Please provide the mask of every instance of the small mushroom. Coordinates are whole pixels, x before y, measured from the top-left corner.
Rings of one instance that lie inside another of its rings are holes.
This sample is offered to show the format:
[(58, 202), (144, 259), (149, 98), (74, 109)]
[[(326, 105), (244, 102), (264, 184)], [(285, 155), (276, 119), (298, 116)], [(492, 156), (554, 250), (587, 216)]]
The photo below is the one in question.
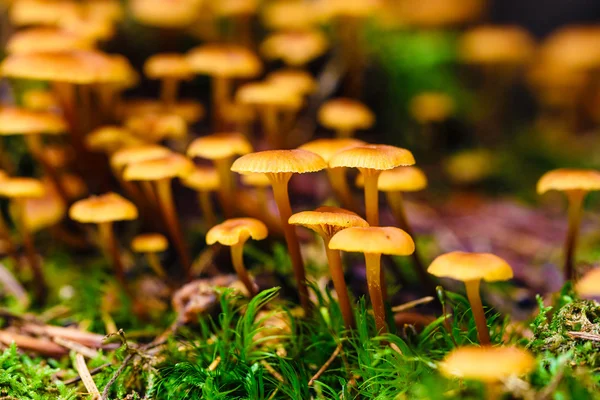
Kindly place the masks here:
[(132, 132), (128, 129), (120, 126), (107, 125), (98, 128), (86, 135), (84, 143), (88, 149), (95, 152), (99, 152), (111, 155), (122, 149), (135, 146), (141, 146), (145, 144), (144, 140), (138, 137), (134, 136)]
[(321, 32), (317, 30), (289, 31), (278, 31), (268, 36), (262, 43), (260, 47), (261, 54), (268, 60), (275, 60), (280, 59), (288, 66), (302, 67), (324, 54), (329, 46), (326, 36)]
[(262, 240), (266, 238), (268, 234), (267, 226), (259, 220), (252, 218), (235, 218), (229, 219), (222, 223), (211, 228), (206, 235), (206, 244), (211, 245), (218, 243), (230, 247), (232, 263), (237, 274), (240, 280), (245, 286), (251, 297), (257, 295), (257, 288), (246, 270), (243, 259), (243, 248), (246, 241), (250, 238), (257, 240)]
[(590, 270), (582, 276), (576, 284), (575, 289), (579, 296), (586, 298), (596, 298), (600, 297), (600, 268), (597, 267)]
[(378, 333), (387, 332), (386, 321), (386, 316), (382, 286), (386, 283), (381, 281), (381, 272), (380, 260), (382, 254), (404, 256), (412, 254), (414, 250), (414, 243), (411, 237), (401, 229), (393, 227), (351, 227), (340, 231), (333, 236), (329, 243), (329, 249), (364, 253), (366, 264), (366, 274), (368, 287)]
[(265, 4), (262, 13), (262, 20), (265, 26), (274, 31), (292, 30), (294, 31), (307, 30), (316, 27), (319, 23), (319, 16), (317, 15), (315, 6), (313, 2), (307, 2), (303, 0), (274, 0)]
[(168, 241), (164, 235), (157, 233), (148, 233), (146, 234), (141, 234), (136, 236), (131, 243), (131, 247), (134, 252), (145, 254), (148, 264), (157, 276), (164, 279), (167, 275), (156, 253), (167, 251), (168, 247)]
[(305, 70), (299, 69), (285, 68), (287, 69), (280, 69), (272, 72), (267, 75), (265, 81), (271, 84), (277, 85), (281, 87), (304, 96), (308, 96), (317, 90), (318, 84), (313, 76)]
[(198, 197), (200, 208), (206, 224), (209, 227), (216, 225), (216, 215), (214, 211), (213, 204), (211, 197), (211, 193), (217, 191), (220, 187), (219, 173), (214, 167), (196, 167), (192, 173), (181, 180), (181, 184), (198, 192)]
[(487, 253), (469, 253), (457, 251), (438, 256), (431, 264), (428, 269), (429, 274), (442, 278), (449, 278), (465, 282), (466, 291), (472, 310), (479, 338), (480, 344), (486, 346), (490, 346), (490, 338), (480, 294), (480, 284), (482, 279), (489, 282), (496, 281), (505, 281), (513, 278), (513, 272), (510, 266), (502, 259), (495, 255)]
[(327, 101), (323, 104), (318, 111), (318, 120), (320, 124), (327, 128), (336, 131), (336, 138), (349, 138), (353, 137), (356, 130), (371, 128), (375, 122), (375, 117), (372, 111), (368, 109), (365, 105), (355, 100), (347, 98), (338, 98)]
[(169, 109), (176, 103), (177, 99), (178, 86), (181, 80), (190, 80), (194, 75), (190, 65), (184, 55), (173, 53), (163, 53), (151, 56), (144, 64), (144, 72), (147, 77), (151, 79), (161, 79), (161, 92), (160, 97), (165, 108)]
[(7, 53), (12, 54), (18, 54), (42, 52), (66, 52), (74, 50), (83, 50), (92, 49), (94, 45), (93, 41), (89, 39), (65, 30), (47, 27), (35, 27), (18, 31), (11, 36), (7, 42), (5, 48)]

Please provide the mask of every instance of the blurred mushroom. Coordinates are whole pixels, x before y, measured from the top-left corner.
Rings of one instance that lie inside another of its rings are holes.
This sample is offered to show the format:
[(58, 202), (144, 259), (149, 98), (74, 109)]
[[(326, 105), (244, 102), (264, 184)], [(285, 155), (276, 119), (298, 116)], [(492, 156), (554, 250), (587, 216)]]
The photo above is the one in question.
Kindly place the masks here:
[(162, 82), (160, 98), (166, 108), (169, 109), (175, 105), (177, 100), (178, 85), (181, 80), (189, 80), (193, 78), (193, 71), (185, 56), (174, 53), (163, 53), (151, 56), (144, 64), (144, 72), (147, 77), (151, 79), (160, 79)]
[(328, 101), (321, 106), (318, 112), (318, 117), (319, 123), (327, 128), (336, 131), (336, 138), (349, 138), (353, 137), (356, 130), (363, 129), (367, 129), (373, 126), (375, 122), (375, 117), (371, 110), (358, 101), (346, 98), (339, 98)]
[(164, 279), (168, 277), (156, 253), (167, 251), (168, 247), (168, 241), (162, 234), (156, 233), (147, 233), (138, 235), (131, 241), (131, 247), (134, 252), (143, 253), (146, 257), (148, 264), (157, 276)]

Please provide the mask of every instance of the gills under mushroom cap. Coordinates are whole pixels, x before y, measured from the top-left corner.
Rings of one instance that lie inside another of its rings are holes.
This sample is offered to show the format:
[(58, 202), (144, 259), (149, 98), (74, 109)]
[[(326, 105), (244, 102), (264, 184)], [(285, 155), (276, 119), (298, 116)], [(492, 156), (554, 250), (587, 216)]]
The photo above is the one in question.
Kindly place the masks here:
[(313, 211), (302, 211), (291, 216), (288, 220), (289, 224), (305, 226), (323, 236), (330, 237), (342, 230), (351, 227), (365, 227), (369, 226), (365, 220), (356, 214), (350, 211), (341, 208), (335, 207), (322, 206)]

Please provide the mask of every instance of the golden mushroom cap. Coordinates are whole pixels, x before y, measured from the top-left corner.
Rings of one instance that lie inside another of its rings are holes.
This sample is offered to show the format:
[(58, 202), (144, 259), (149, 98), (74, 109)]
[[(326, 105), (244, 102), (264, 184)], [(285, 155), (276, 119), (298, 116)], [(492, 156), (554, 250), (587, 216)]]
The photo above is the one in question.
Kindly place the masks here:
[[(397, 192), (395, 191), (406, 192), (419, 191), (425, 189), (427, 186), (427, 177), (420, 168), (412, 166), (403, 166), (388, 170), (382, 171), (378, 180), (378, 190), (386, 192)], [(364, 176), (359, 174), (356, 179), (356, 185), (359, 187), (364, 187)]]
[[(126, 119), (133, 116), (148, 114), (161, 114), (165, 112), (165, 106), (162, 101), (153, 99), (134, 99), (123, 102), (125, 103), (119, 108), (119, 114), (122, 118)], [(192, 124), (204, 118), (205, 110), (202, 104), (193, 100), (178, 100), (177, 102), (169, 107), (168, 112), (184, 119), (187, 124)]]
[(229, 219), (224, 222), (213, 227), (206, 233), (206, 244), (211, 245), (218, 242), (219, 243), (227, 246), (231, 246), (244, 242), (249, 238), (256, 240), (264, 240), (268, 235), (268, 230), (265, 224), (259, 220), (252, 218), (236, 218), (232, 219)]
[(350, 167), (366, 169), (385, 170), (392, 169), (401, 166), (407, 166), (412, 165), (416, 162), (411, 152), (405, 149), (393, 146), (376, 144), (374, 145), (367, 145), (352, 147), (337, 153), (329, 160), (329, 167), (333, 168), (340, 167)]
[(455, 108), (455, 104), (452, 98), (448, 95), (444, 93), (434, 92), (423, 92), (411, 99), (409, 106), (410, 113), (415, 120), (422, 124), (434, 122), (441, 122), (450, 117), (453, 113)]
[(369, 227), (369, 223), (355, 213), (341, 208), (336, 207), (322, 206), (313, 211), (304, 211), (294, 214), (289, 218), (288, 223), (292, 225), (301, 225), (314, 231), (325, 238), (330, 238), (339, 231), (351, 227)]
[(193, 71), (185, 55), (174, 53), (163, 53), (154, 55), (147, 59), (144, 65), (144, 73), (148, 78), (153, 79), (174, 78), (187, 80), (193, 78)]
[(215, 167), (210, 167), (196, 166), (191, 174), (181, 179), (181, 183), (185, 186), (199, 192), (204, 191), (215, 191), (219, 189), (220, 185), (220, 180), (218, 172)]
[(0, 135), (31, 134), (61, 134), (66, 132), (67, 128), (67, 123), (62, 117), (56, 114), (44, 111), (34, 111), (18, 108), (8, 107), (6, 108), (0, 108)]
[(210, 2), (209, 6), (216, 16), (223, 17), (248, 16), (256, 13), (258, 6), (258, 0), (221, 0), (214, 2)]
[(479, 280), (482, 279), (486, 281), (503, 281), (511, 279), (513, 275), (512, 269), (506, 261), (496, 255), (488, 253), (472, 253), (457, 251), (438, 256), (426, 270), (431, 274), (438, 277), (450, 278), (461, 281)]
[(135, 205), (131, 202), (118, 194), (110, 192), (99, 196), (92, 196), (88, 198), (77, 201), (69, 208), (69, 217), (76, 221), (84, 223), (101, 223), (117, 221), (133, 220), (138, 218), (138, 211)]
[(373, 126), (375, 119), (374, 114), (362, 103), (352, 99), (344, 98), (336, 98), (328, 101), (321, 106), (318, 112), (318, 120), (320, 124), (327, 128), (335, 130), (344, 130), (367, 129)]
[(252, 153), (240, 157), (232, 165), (231, 170), (242, 174), (251, 173), (303, 173), (316, 172), (326, 168), (328, 164), (318, 155), (304, 150), (297, 149), (293, 150), (270, 150)]
[(164, 157), (172, 153), (170, 149), (162, 146), (151, 144), (146, 145), (134, 146), (128, 148), (122, 149), (114, 153), (110, 160), (111, 166), (116, 169), (120, 169), (131, 163), (135, 163), (152, 159)]
[(264, 82), (252, 82), (242, 86), (237, 90), (235, 98), (238, 103), (246, 105), (259, 106), (267, 106), (265, 105), (277, 106), (288, 109), (297, 109), (302, 106), (303, 100), (299, 93), (294, 92), (272, 83)]
[(287, 90), (296, 92), (301, 95), (308, 95), (316, 91), (318, 85), (315, 79), (311, 74), (304, 70), (298, 69), (284, 68), (286, 69), (281, 69), (271, 72), (266, 78), (266, 82), (272, 84), (277, 85)]
[(87, 13), (95, 16), (100, 19), (103, 19), (113, 21), (117, 21), (121, 20), (124, 16), (124, 10), (121, 3), (117, 0), (89, 0), (81, 5)]
[(83, 12), (73, 13), (67, 14), (60, 18), (58, 22), (58, 27), (65, 31), (79, 36), (92, 42), (109, 40), (115, 35), (115, 27), (113, 21), (102, 16)]
[(272, 30), (305, 30), (315, 27), (319, 22), (313, 2), (309, 2), (302, 0), (278, 0), (269, 2), (265, 6), (262, 15), (262, 20), (265, 26)]
[(162, 252), (168, 249), (169, 244), (167, 238), (163, 235), (159, 233), (148, 233), (135, 236), (131, 243), (131, 247), (134, 252), (141, 253), (151, 253)]
[(336, 17), (367, 17), (376, 11), (382, 4), (382, 0), (317, 0), (315, 6), (322, 19), (328, 19)]
[(578, 281), (575, 286), (575, 289), (579, 296), (584, 297), (600, 297), (600, 268), (597, 267), (590, 270), (583, 275)]
[(93, 151), (100, 152), (113, 153), (118, 150), (130, 147), (143, 145), (145, 142), (141, 139), (133, 135), (130, 130), (123, 127), (110, 125), (98, 128), (91, 132), (85, 137), (84, 141), (87, 148)]
[(341, 151), (358, 146), (366, 145), (367, 143), (358, 139), (348, 138), (327, 138), (323, 139), (318, 139), (305, 143), (298, 148), (315, 153), (322, 157), (325, 162), (329, 162), (333, 156)]
[(124, 122), (124, 126), (139, 137), (151, 142), (158, 142), (167, 138), (176, 139), (184, 139), (188, 132), (188, 126), (184, 118), (179, 115), (169, 112), (162, 112), (164, 113), (134, 115), (127, 118)]
[(535, 359), (531, 353), (527, 350), (512, 346), (494, 347), (480, 347), (468, 346), (457, 348), (450, 352), (439, 365), (440, 372), (446, 377), (461, 378), (491, 383), (503, 380), (510, 376), (518, 376), (525, 375), (533, 371), (535, 367)]
[(532, 59), (535, 49), (535, 44), (530, 34), (525, 30), (519, 27), (513, 26), (504, 26), (484, 25), (472, 29), (468, 31), (461, 37), (459, 47), (459, 56), (462, 61), (466, 63), (481, 65), (522, 65), (527, 63)]
[(50, 90), (38, 89), (27, 90), (27, 91), (23, 93), (22, 100), (24, 108), (34, 111), (48, 111), (54, 109), (58, 109), (59, 103), (55, 95)]
[(600, 50), (597, 45), (600, 40), (600, 28), (596, 25), (573, 25), (559, 29), (550, 35), (542, 44), (539, 53), (539, 58), (545, 63), (555, 64), (565, 69), (569, 69), (587, 71), (596, 69), (600, 64)]
[(472, 184), (483, 180), (492, 175), (495, 171), (497, 161), (493, 153), (486, 149), (469, 149), (461, 151), (450, 156), (443, 163), (444, 170), (453, 182), (461, 184)]
[(600, 190), (600, 171), (589, 169), (555, 169), (544, 174), (539, 180), (537, 184), (537, 191), (539, 195), (551, 190), (564, 191), (580, 190), (589, 191)]
[(262, 63), (255, 53), (241, 46), (231, 45), (226, 45), (206, 44), (193, 49), (187, 54), (188, 61), (196, 73), (222, 77), (237, 78), (251, 78), (256, 76), (262, 72)]
[(179, 177), (180, 178), (186, 177), (192, 173), (194, 169), (194, 164), (187, 158), (180, 154), (172, 153), (172, 154), (159, 158), (128, 164), (123, 173), (123, 178), (128, 181), (150, 181), (162, 179)]
[(180, 28), (190, 26), (197, 20), (200, 15), (201, 10), (204, 0), (179, 0), (175, 1), (169, 0), (133, 0), (128, 2), (129, 8), (134, 19), (141, 24), (165, 28)]
[(324, 34), (316, 30), (311, 31), (286, 31), (274, 33), (268, 36), (262, 43), (260, 47), (261, 54), (266, 58), (272, 60), (280, 59), (286, 64), (292, 66), (301, 66), (319, 57), (325, 53), (329, 46), (327, 39)]
[(37, 52), (59, 52), (63, 51), (91, 49), (95, 45), (92, 41), (78, 35), (54, 28), (42, 27), (31, 28), (17, 32), (10, 37), (6, 44), (6, 51), (10, 54), (17, 54)]
[(247, 154), (253, 151), (252, 146), (245, 136), (239, 133), (233, 132), (231, 133), (216, 133), (195, 139), (189, 146), (187, 152), (188, 157), (198, 157), (213, 160), (229, 158), (234, 156)]
[(64, 202), (56, 192), (52, 184), (46, 183), (45, 185), (46, 191), (43, 197), (35, 198), (26, 198), (23, 202), (23, 221), (29, 232), (36, 232), (56, 224), (62, 220), (66, 212), (66, 206)]
[(331, 239), (329, 243), (329, 248), (333, 250), (341, 250), (347, 252), (356, 252), (376, 254), (398, 255), (400, 256), (412, 254), (416, 248), (413, 240), (407, 232), (395, 227), (351, 227), (342, 230), (335, 234)]
[(247, 174), (241, 175), (241, 181), (244, 185), (258, 187), (270, 187), (271, 183), (269, 179), (265, 174), (261, 173), (251, 173)]
[(9, 177), (11, 178), (2, 179), (0, 187), (0, 196), (10, 198), (39, 198), (45, 195), (46, 190), (42, 182), (38, 179), (23, 177)]
[(12, 5), (10, 11), (10, 21), (16, 26), (52, 25), (56, 25), (60, 19), (66, 15), (77, 13), (77, 6), (75, 2), (67, 0), (50, 1), (42, 0), (15, 0)]

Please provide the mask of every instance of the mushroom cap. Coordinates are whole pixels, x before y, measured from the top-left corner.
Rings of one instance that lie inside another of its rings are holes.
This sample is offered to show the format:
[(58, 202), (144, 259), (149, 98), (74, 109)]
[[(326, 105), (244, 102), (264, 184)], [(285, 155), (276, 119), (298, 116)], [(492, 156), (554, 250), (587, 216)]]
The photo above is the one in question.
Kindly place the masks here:
[(576, 292), (582, 297), (600, 297), (600, 268), (597, 267), (590, 270), (583, 275), (578, 281), (575, 286)]
[(287, 65), (296, 66), (301, 66), (319, 57), (325, 53), (329, 45), (327, 39), (324, 34), (316, 30), (307, 30), (305, 31), (283, 31), (274, 33), (268, 36), (262, 43), (260, 47), (261, 54), (267, 59), (273, 60), (280, 59)]
[(314, 77), (305, 70), (288, 68), (284, 69), (280, 69), (272, 72), (265, 78), (267, 83), (277, 85), (287, 90), (295, 92), (303, 96), (307, 95), (316, 91), (318, 85)]
[(0, 188), (0, 196), (10, 198), (39, 198), (45, 195), (46, 190), (42, 182), (37, 179), (25, 177), (12, 177), (1, 180)]
[(135, 20), (144, 25), (168, 28), (181, 28), (191, 25), (196, 21), (200, 14), (203, 0), (181, 0), (177, 1), (167, 0), (133, 0), (128, 2), (130, 10)]
[(401, 16), (401, 20), (404, 25), (433, 28), (457, 26), (470, 22), (478, 20), (486, 9), (486, 2), (482, 0), (400, 0), (400, 2), (394, 4), (394, 10)]
[(220, 185), (220, 180), (218, 171), (213, 167), (196, 166), (193, 172), (186, 177), (182, 178), (181, 183), (185, 186), (197, 191), (215, 191), (219, 189)]
[(69, 1), (23, 0), (17, 0), (12, 3), (10, 10), (10, 21), (16, 26), (51, 25), (56, 25), (64, 15), (73, 14), (77, 12), (77, 6), (75, 2)]
[(387, 170), (402, 166), (409, 166), (415, 163), (414, 157), (410, 151), (402, 148), (386, 145), (376, 145), (367, 145), (352, 147), (337, 153), (329, 160), (329, 167), (333, 168), (340, 167), (345, 167), (380, 170)]
[(25, 226), (29, 232), (36, 232), (56, 224), (63, 219), (66, 212), (66, 206), (64, 202), (56, 192), (52, 184), (46, 183), (45, 185), (46, 191), (43, 197), (35, 198), (30, 198), (24, 199), (23, 205), (24, 209), (23, 217)]
[(188, 127), (186, 121), (179, 115), (169, 112), (162, 112), (164, 113), (134, 115), (125, 119), (124, 126), (140, 137), (152, 142), (158, 142), (167, 138), (178, 139), (185, 138), (188, 132)]
[(0, 135), (31, 134), (58, 134), (65, 133), (67, 126), (66, 122), (63, 118), (56, 114), (44, 111), (33, 111), (17, 108), (9, 107), (7, 108), (0, 108)]
[(555, 169), (544, 174), (539, 180), (537, 184), (537, 191), (539, 195), (551, 190), (563, 191), (580, 190), (589, 191), (600, 190), (600, 171), (589, 169)]
[(211, 245), (218, 242), (219, 243), (227, 246), (231, 246), (244, 242), (249, 238), (256, 240), (264, 240), (268, 235), (268, 230), (265, 224), (258, 219), (250, 218), (236, 218), (232, 219), (229, 219), (224, 222), (213, 227), (206, 233), (206, 244)]
[(251, 78), (256, 76), (262, 72), (262, 64), (259, 58), (251, 51), (241, 46), (231, 45), (220, 45), (210, 44), (200, 46), (193, 49), (187, 55), (188, 61), (196, 73), (217, 76), (233, 78)]
[(114, 21), (100, 15), (95, 15), (90, 13), (78, 12), (77, 13), (67, 14), (58, 20), (58, 26), (65, 31), (79, 36), (93, 42), (98, 41), (106, 41), (112, 38), (115, 33)]
[(58, 101), (56, 97), (50, 90), (40, 89), (32, 89), (26, 91), (22, 96), (22, 100), (24, 108), (34, 111), (48, 111), (52, 109), (58, 109), (59, 105)]
[(494, 174), (497, 162), (496, 158), (492, 152), (486, 149), (468, 149), (457, 152), (448, 157), (443, 163), (444, 170), (453, 182), (461, 184), (472, 184), (483, 180)]
[(209, 6), (216, 16), (223, 17), (245, 16), (251, 15), (256, 13), (258, 6), (258, 0), (222, 0), (215, 2), (211, 2)]
[(258, 187), (270, 187), (271, 183), (268, 177), (263, 173), (249, 173), (247, 174), (241, 175), (241, 181), (244, 185)]
[(105, 194), (97, 196), (92, 196), (75, 202), (69, 209), (69, 217), (76, 221), (84, 223), (96, 223), (96, 224), (108, 222), (128, 220), (133, 220), (138, 218), (138, 211), (135, 205), (130, 201), (115, 193), (110, 192)]
[[(388, 170), (382, 171), (378, 180), (378, 190), (386, 192), (394, 192), (398, 191), (403, 192), (419, 191), (425, 189), (427, 186), (427, 178), (420, 168), (412, 166), (403, 166)], [(356, 185), (359, 187), (364, 187), (364, 176), (359, 174), (356, 179)]]
[(312, 2), (307, 2), (303, 0), (277, 0), (268, 2), (265, 6), (262, 13), (262, 20), (265, 26), (271, 30), (305, 30), (315, 27), (318, 23), (318, 17), (315, 12), (315, 8)]
[(323, 158), (325, 162), (329, 162), (333, 156), (341, 151), (358, 146), (366, 145), (367, 143), (358, 139), (348, 138), (327, 138), (323, 139), (318, 139), (305, 143), (298, 148), (317, 154)]
[(328, 19), (336, 17), (366, 17), (373, 13), (381, 6), (382, 2), (381, 0), (319, 0), (315, 2), (315, 6), (321, 16), (321, 18)]
[(166, 147), (152, 144), (145, 145), (135, 146), (119, 150), (113, 154), (110, 160), (111, 166), (116, 169), (120, 169), (131, 163), (135, 163), (152, 159), (164, 157), (172, 153), (172, 151)]
[(481, 65), (522, 65), (527, 63), (532, 59), (535, 49), (535, 44), (530, 34), (522, 28), (515, 26), (502, 26), (484, 25), (472, 29), (466, 32), (461, 38), (459, 48), (459, 56), (462, 61), (466, 63)]
[(303, 173), (316, 172), (326, 168), (328, 164), (318, 155), (305, 150), (296, 149), (292, 150), (269, 150), (247, 154), (237, 159), (232, 165), (231, 170), (242, 174), (251, 173)]
[(163, 235), (159, 233), (147, 233), (135, 236), (131, 243), (131, 247), (134, 252), (141, 253), (152, 253), (161, 252), (165, 251), (168, 247), (168, 242), (167, 238)]
[(418, 122), (422, 124), (434, 122), (441, 122), (445, 120), (453, 114), (455, 107), (454, 100), (447, 94), (439, 92), (423, 92), (412, 98), (409, 106), (412, 117)]
[(123, 127), (110, 125), (98, 128), (88, 134), (84, 140), (87, 148), (93, 151), (111, 153), (124, 148), (143, 145), (145, 142), (141, 139), (133, 135), (130, 130)]
[(16, 54), (42, 52), (57, 52), (75, 50), (84, 50), (93, 48), (94, 44), (91, 40), (72, 33), (54, 28), (44, 27), (30, 28), (17, 32), (10, 37), (6, 44), (6, 51), (10, 54)]
[(180, 178), (186, 177), (192, 173), (194, 169), (194, 165), (191, 160), (180, 154), (173, 153), (163, 157), (128, 164), (123, 173), (123, 179), (130, 181), (150, 181), (162, 179), (179, 177)]
[(457, 251), (438, 256), (426, 270), (431, 274), (438, 277), (450, 278), (461, 281), (479, 280), (482, 279), (486, 281), (503, 281), (511, 279), (513, 275), (512, 269), (506, 261), (496, 255), (488, 253), (472, 253)]
[(596, 25), (573, 25), (564, 27), (553, 32), (542, 44), (539, 53), (539, 58), (545, 63), (556, 64), (564, 69), (586, 71), (593, 70), (600, 66), (600, 50), (597, 45), (600, 39), (600, 28)]
[(367, 129), (374, 125), (375, 117), (371, 110), (362, 103), (353, 99), (343, 98), (337, 98), (325, 102), (320, 108), (318, 112), (318, 119), (319, 123), (327, 128), (335, 130), (346, 130)]
[(342, 230), (335, 234), (331, 239), (329, 243), (329, 248), (333, 250), (341, 250), (347, 252), (356, 252), (376, 254), (383, 254), (404, 256), (412, 254), (416, 248), (413, 240), (407, 232), (395, 227), (351, 227)]
[(297, 109), (301, 107), (303, 102), (302, 98), (299, 93), (288, 90), (276, 84), (265, 82), (254, 82), (243, 85), (236, 91), (236, 101), (241, 104), (259, 106), (278, 106), (289, 109)]
[(336, 207), (322, 206), (313, 211), (304, 211), (294, 214), (289, 218), (288, 223), (292, 225), (301, 225), (314, 231), (323, 237), (330, 238), (338, 232), (350, 227), (369, 227), (369, 223), (355, 213), (341, 208)]
[[(133, 99), (125, 102), (121, 107), (119, 111), (120, 116), (125, 119), (133, 116), (147, 114), (161, 114), (166, 112), (165, 106), (162, 101), (154, 99)], [(202, 119), (205, 114), (205, 110), (202, 104), (193, 100), (178, 100), (175, 104), (171, 105), (168, 110), (169, 114), (174, 114), (184, 119), (188, 124), (192, 124)]]
[(144, 65), (144, 73), (148, 78), (153, 79), (174, 78), (187, 80), (193, 78), (193, 71), (185, 55), (174, 53), (162, 53), (151, 56), (147, 59)]
[(490, 383), (501, 381), (512, 375), (518, 376), (530, 373), (535, 368), (535, 359), (531, 353), (527, 350), (512, 346), (494, 347), (480, 347), (468, 346), (457, 348), (450, 352), (439, 365), (440, 372), (447, 377), (455, 377), (474, 380)]
[(190, 157), (198, 157), (213, 160), (229, 158), (234, 156), (247, 154), (253, 151), (252, 146), (245, 136), (236, 132), (230, 133), (216, 133), (195, 139), (188, 147), (187, 154)]

